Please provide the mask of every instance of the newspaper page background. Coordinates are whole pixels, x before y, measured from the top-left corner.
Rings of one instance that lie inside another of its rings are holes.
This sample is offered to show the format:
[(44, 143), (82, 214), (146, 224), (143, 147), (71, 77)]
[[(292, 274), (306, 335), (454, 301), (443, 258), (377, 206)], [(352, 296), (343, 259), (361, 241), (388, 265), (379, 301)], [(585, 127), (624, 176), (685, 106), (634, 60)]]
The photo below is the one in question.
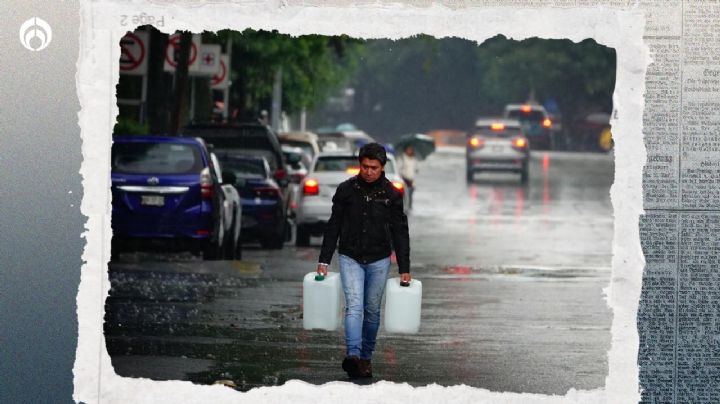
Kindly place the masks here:
[(717, 402), (720, 398), (720, 349), (720, 334), (718, 328), (718, 265), (720, 218), (720, 152), (719, 133), (720, 49), (717, 44), (720, 33), (720, 4), (715, 1), (666, 1), (648, 15), (650, 23), (645, 38), (655, 62), (648, 67), (645, 99), (644, 130), (647, 158), (643, 181), (646, 214), (641, 221), (641, 238), (646, 260), (638, 322), (640, 341), (639, 363), (644, 402)]
[[(109, 226), (106, 171), (109, 136), (117, 110), (113, 90), (117, 80), (118, 40), (128, 28), (117, 25), (117, 16), (128, 9), (167, 15), (165, 31), (253, 27), (295, 33), (342, 33), (363, 37), (381, 36), (398, 38), (422, 32), (438, 36), (462, 36), (479, 42), (500, 32), (517, 40), (532, 36), (568, 37), (575, 41), (590, 37), (618, 50), (618, 77), (612, 123), (616, 141), (616, 180), (612, 192), (615, 217), (613, 272), (608, 301), (613, 309), (613, 346), (609, 355), (610, 373), (603, 391), (571, 391), (563, 397), (493, 393), (464, 386), (419, 388), (382, 382), (362, 391), (369, 400), (390, 398), (397, 402), (423, 401), (562, 402), (718, 402), (718, 331), (715, 319), (717, 310), (715, 285), (720, 223), (720, 153), (718, 100), (720, 73), (718, 39), (720, 35), (720, 3), (713, 1), (556, 0), (407, 2), (290, 0), (273, 2), (248, 1), (222, 5), (217, 3), (155, 1), (146, 3), (92, 2), (83, 3), (78, 88), (82, 106), (84, 199), (82, 212), (89, 217), (85, 263), (78, 300), (80, 331), (75, 374), (75, 399), (89, 402), (133, 400), (224, 401), (299, 401), (336, 402), (359, 388), (333, 383), (319, 387), (293, 381), (280, 388), (261, 388), (241, 395), (220, 387), (121, 378), (113, 374), (107, 353), (96, 348), (102, 345), (102, 303), (109, 288), (105, 266), (109, 252)], [(613, 32), (630, 33), (639, 26), (641, 30), (639, 45), (629, 36), (624, 43), (613, 39)], [(471, 15), (488, 17), (483, 24), (471, 23)], [(88, 134), (97, 129), (107, 132), (105, 137)], [(639, 243), (647, 261), (644, 269)], [(395, 23), (394, 29), (387, 28), (387, 20)], [(623, 66), (623, 56), (633, 62)], [(649, 51), (650, 64), (643, 47)]]

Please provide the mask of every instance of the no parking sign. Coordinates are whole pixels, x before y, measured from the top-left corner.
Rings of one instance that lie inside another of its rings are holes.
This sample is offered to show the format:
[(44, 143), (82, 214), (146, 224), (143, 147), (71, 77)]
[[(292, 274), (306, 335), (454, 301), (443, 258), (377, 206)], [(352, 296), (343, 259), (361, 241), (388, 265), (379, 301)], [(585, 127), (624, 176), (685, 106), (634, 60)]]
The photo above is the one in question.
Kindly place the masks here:
[(128, 32), (120, 41), (121, 50), (120, 61), (120, 73), (128, 75), (144, 75), (147, 73), (148, 37), (148, 32)]
[(217, 73), (212, 76), (211, 81), (211, 88), (220, 90), (228, 88), (230, 82), (229, 78), (230, 72), (229, 57), (225, 54), (221, 54), (220, 57), (219, 69)]
[[(168, 43), (165, 50), (164, 70), (167, 72), (175, 72), (177, 64), (177, 59), (179, 55), (181, 35), (177, 33), (169, 36)], [(188, 62), (188, 72), (194, 72), (198, 70), (199, 63), (197, 63), (199, 50), (201, 45), (201, 36), (193, 33)]]

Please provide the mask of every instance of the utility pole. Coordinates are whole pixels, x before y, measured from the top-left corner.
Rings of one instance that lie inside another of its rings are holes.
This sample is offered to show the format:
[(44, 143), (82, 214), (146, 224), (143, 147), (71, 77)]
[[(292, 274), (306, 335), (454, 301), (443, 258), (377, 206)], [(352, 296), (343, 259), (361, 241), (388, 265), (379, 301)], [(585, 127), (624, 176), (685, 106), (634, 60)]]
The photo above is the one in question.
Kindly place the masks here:
[(189, 32), (183, 32), (180, 37), (180, 46), (175, 75), (175, 99), (173, 112), (171, 118), (169, 133), (172, 137), (178, 134), (182, 119), (186, 112), (188, 79), (188, 66), (190, 53), (190, 49), (192, 41), (192, 34)]
[(275, 78), (273, 88), (272, 99), (271, 122), (272, 122), (271, 126), (275, 131), (279, 131), (281, 119), (282, 103), (282, 68), (281, 66), (277, 68), (275, 74)]
[[(223, 90), (223, 100), (224, 104), (223, 117), (223, 121), (227, 122), (229, 114), (230, 108), (230, 101), (229, 94), (232, 83), (230, 80)], [(226, 46), (226, 52), (228, 63), (226, 67), (227, 71), (228, 79), (229, 81), (232, 76), (231, 75), (232, 51), (232, 37), (229, 37)]]

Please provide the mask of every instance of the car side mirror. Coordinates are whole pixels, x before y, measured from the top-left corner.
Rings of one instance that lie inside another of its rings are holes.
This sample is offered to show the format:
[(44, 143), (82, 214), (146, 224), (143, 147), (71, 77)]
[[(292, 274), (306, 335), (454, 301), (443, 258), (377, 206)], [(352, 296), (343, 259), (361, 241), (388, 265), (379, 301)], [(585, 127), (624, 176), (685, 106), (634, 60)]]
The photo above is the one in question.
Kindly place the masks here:
[(236, 185), (237, 181), (237, 177), (233, 171), (222, 171), (223, 184)]

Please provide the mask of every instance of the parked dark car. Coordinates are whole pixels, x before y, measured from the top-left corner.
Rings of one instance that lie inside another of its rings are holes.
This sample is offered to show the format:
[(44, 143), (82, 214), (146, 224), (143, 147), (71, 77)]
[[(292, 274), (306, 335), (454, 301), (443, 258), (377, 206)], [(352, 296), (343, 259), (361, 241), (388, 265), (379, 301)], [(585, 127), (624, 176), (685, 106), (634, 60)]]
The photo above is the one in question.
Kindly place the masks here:
[(193, 124), (186, 127), (183, 131), (184, 136), (202, 137), (215, 154), (222, 159), (226, 156), (251, 154), (262, 156), (266, 158), (272, 170), (272, 175), (282, 188), (287, 187), (287, 168), (277, 134), (270, 127), (256, 123), (228, 124), (208, 123), (206, 124)]
[(243, 240), (259, 240), (263, 248), (270, 248), (279, 249), (283, 247), (287, 232), (282, 190), (272, 175), (272, 171), (268, 162), (264, 157), (249, 155), (234, 155), (223, 158), (222, 163), (227, 171), (232, 171), (236, 178), (235, 186), (240, 194), (243, 207), (242, 228)]
[(238, 124), (216, 123), (206, 123), (202, 124), (193, 124), (186, 127), (182, 132), (187, 136), (195, 136), (203, 138), (216, 155), (223, 161), (231, 157), (241, 155), (251, 155), (264, 157), (269, 163), (271, 176), (276, 182), (281, 190), (283, 210), (283, 219), (288, 235), (290, 226), (287, 220), (287, 212), (289, 207), (290, 179), (287, 165), (283, 155), (278, 136), (270, 127), (257, 123), (242, 123)]
[(235, 258), (240, 255), (241, 204), (238, 192), (228, 183), (236, 181), (232, 173), (227, 173), (225, 184), (219, 166), (201, 139), (163, 136), (115, 136), (113, 140), (111, 154), (113, 255), (122, 250), (162, 246), (177, 249), (186, 249), (202, 253), (205, 259)]

